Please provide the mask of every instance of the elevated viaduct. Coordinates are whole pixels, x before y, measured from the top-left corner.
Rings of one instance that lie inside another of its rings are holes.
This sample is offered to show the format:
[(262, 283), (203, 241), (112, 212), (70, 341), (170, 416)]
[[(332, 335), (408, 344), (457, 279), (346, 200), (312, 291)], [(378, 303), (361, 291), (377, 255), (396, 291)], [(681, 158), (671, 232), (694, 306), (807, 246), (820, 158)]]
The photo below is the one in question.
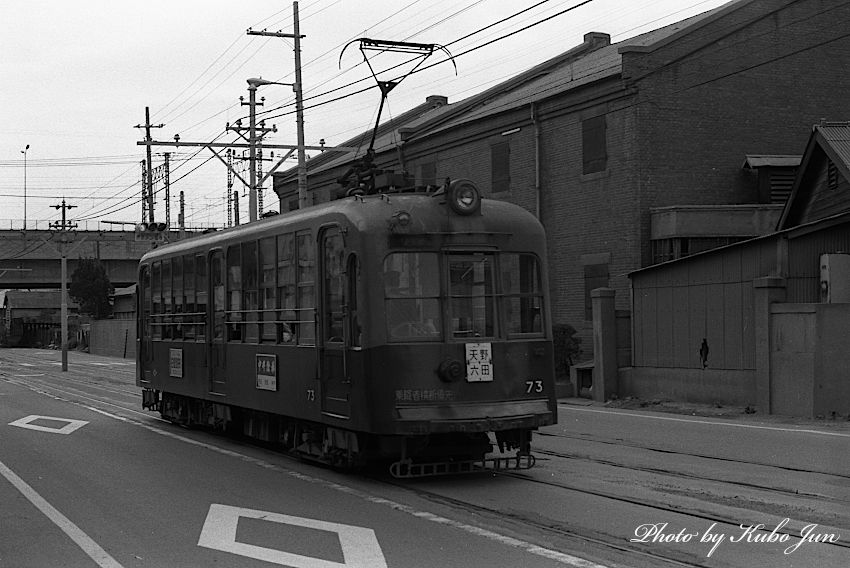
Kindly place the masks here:
[[(101, 260), (114, 287), (123, 287), (135, 283), (138, 262), (142, 255), (153, 247), (153, 241), (137, 241), (133, 231), (90, 231), (86, 230), (65, 232), (41, 230), (0, 230), (0, 289), (41, 288), (60, 288), (61, 281), (60, 249), (63, 239), (68, 261), (68, 280), (81, 258), (95, 258)], [(177, 241), (178, 231), (168, 234), (169, 240)]]

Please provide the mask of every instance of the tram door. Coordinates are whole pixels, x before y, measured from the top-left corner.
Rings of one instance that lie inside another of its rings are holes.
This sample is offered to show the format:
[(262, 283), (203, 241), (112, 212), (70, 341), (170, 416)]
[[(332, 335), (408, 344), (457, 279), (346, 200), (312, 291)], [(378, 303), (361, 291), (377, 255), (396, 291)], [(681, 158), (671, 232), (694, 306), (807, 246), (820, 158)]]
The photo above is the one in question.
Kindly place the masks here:
[(348, 289), (345, 265), (345, 251), (343, 237), (338, 228), (334, 227), (325, 230), (320, 237), (320, 247), (322, 296), (320, 305), (321, 329), (321, 360), (320, 373), (322, 400), (322, 411), (327, 414), (344, 417), (350, 416), (350, 397), (351, 383), (347, 366), (347, 351), (350, 344), (350, 331), (347, 324), (348, 318), (346, 300)]
[(226, 345), (225, 322), (225, 270), (222, 250), (218, 249), (209, 252), (209, 265), (208, 283), (209, 299), (207, 303), (206, 330), (206, 337), (208, 349), (208, 369), (209, 389), (211, 393), (226, 394), (226, 364), (225, 353)]

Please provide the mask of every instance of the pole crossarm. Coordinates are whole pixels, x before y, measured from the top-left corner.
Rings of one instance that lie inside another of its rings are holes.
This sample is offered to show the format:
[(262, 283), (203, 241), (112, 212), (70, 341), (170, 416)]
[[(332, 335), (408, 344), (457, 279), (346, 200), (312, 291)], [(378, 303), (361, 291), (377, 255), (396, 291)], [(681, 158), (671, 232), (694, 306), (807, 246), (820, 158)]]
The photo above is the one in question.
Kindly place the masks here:
[[(251, 145), (247, 143), (196, 142), (174, 141), (159, 141), (153, 140), (149, 142), (143, 141), (137, 141), (138, 146), (150, 145), (155, 146), (173, 146), (177, 147), (181, 146), (196, 147), (219, 148), (242, 148), (249, 149)], [(304, 146), (304, 150), (329, 151), (337, 151), (341, 152), (350, 151), (356, 151), (358, 148), (346, 146), (337, 146), (333, 147), (325, 146)], [(298, 145), (265, 144), (261, 145), (266, 149), (275, 149), (298, 150)]]
[(305, 38), (306, 36), (302, 34), (297, 35), (280, 32), (269, 32), (265, 30), (259, 31), (255, 31), (250, 28), (247, 31), (247, 35), (251, 35), (271, 37), (286, 38)]

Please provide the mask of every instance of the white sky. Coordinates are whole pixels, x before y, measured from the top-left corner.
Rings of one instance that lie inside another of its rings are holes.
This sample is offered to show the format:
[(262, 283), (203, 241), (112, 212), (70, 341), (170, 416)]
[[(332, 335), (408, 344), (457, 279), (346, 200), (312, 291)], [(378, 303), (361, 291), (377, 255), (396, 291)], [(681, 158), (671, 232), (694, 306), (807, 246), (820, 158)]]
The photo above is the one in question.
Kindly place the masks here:
[[(238, 97), (248, 97), (246, 78), (259, 76), (278, 82), (294, 82), (294, 60), (291, 40), (246, 35), (246, 29), (292, 32), (293, 8), (291, 0), (148, 0), (140, 3), (109, 0), (3, 0), (0, 12), (0, 229), (20, 228), (24, 214), (24, 149), (27, 144), (26, 190), (27, 228), (44, 228), (60, 214), (51, 207), (65, 199), (74, 206), (69, 218), (88, 219), (88, 229), (97, 228), (97, 220), (140, 221), (140, 208), (142, 141), (145, 106), (151, 107), (151, 122), (165, 127), (151, 130), (153, 139), (170, 140), (178, 133), (183, 141), (235, 141), (235, 133), (224, 133), (226, 123), (248, 116)], [(309, 105), (375, 84), (355, 43), (339, 59), (344, 44), (358, 37), (445, 45), (456, 56), (457, 76), (449, 62), (408, 77), (390, 95), (384, 118), (404, 112), (434, 94), (447, 96), (450, 102), (458, 102), (581, 43), (585, 32), (608, 32), (616, 42), (714, 8), (728, 0), (594, 0), (532, 28), (464, 55), (465, 51), (580, 4), (582, 0), (549, 0), (518, 16), (457, 43), (457, 39), (539, 3), (500, 0), (300, 0), (299, 6), (302, 47), (306, 144), (318, 145), (321, 138), (333, 146), (373, 126), (380, 98), (377, 89), (313, 108)], [(187, 148), (155, 147), (154, 166), (161, 164), (161, 152), (172, 151), (172, 224), (176, 224), (179, 191), (185, 191), (187, 225), (224, 224), (227, 169), (215, 158), (190, 173), (212, 154)], [(261, 87), (257, 95), (267, 97), (263, 111), (286, 105), (271, 116), (293, 111), (291, 87), (270, 85)], [(264, 138), (267, 144), (296, 144), (294, 113), (270, 119), (279, 131)], [(377, 70), (402, 61), (392, 54), (370, 59)], [(268, 180), (264, 209), (279, 209)], [(156, 218), (164, 221), (164, 204), (158, 196)], [(247, 198), (240, 202), (243, 220), (247, 218)], [(445, 58), (437, 51), (425, 65)], [(336, 87), (343, 87), (332, 95), (320, 96)]]

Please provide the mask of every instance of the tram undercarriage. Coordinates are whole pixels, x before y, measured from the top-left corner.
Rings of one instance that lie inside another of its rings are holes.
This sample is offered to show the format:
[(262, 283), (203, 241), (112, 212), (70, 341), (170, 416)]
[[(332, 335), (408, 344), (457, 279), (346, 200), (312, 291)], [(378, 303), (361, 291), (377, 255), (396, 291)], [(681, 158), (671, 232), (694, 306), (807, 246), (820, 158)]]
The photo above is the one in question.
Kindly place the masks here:
[[(352, 470), (389, 462), (389, 472), (395, 478), (410, 478), (504, 470), (528, 469), (534, 466), (535, 458), (530, 452), (532, 429), (524, 428), (494, 432), (495, 442), (500, 454), (492, 455), (494, 445), (487, 432), (454, 432), (415, 436), (386, 436), (357, 432), (299, 419), (148, 389), (143, 389), (143, 408), (158, 411), (164, 419), (187, 428), (197, 427), (255, 439), (297, 457), (342, 469)], [(513, 455), (506, 454), (515, 450)]]

